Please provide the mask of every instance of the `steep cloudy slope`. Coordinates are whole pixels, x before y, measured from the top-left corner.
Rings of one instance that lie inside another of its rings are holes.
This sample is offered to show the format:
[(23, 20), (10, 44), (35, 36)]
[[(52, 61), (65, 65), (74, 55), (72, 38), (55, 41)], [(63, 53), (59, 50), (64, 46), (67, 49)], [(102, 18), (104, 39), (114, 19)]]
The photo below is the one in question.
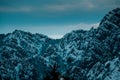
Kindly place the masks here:
[(88, 31), (81, 30), (71, 31), (73, 32), (67, 34), (61, 39), (55, 40), (51, 39), (46, 36), (39, 34), (32, 34), (30, 33), (17, 30), (12, 33), (6, 34), (8, 35), (1, 34), (0, 37), (0, 79), (5, 80), (54, 80), (58, 80), (62, 77), (67, 80), (120, 80), (120, 8), (118, 8), (111, 11), (107, 14), (105, 16), (102, 20), (98, 28), (96, 29), (92, 28)]

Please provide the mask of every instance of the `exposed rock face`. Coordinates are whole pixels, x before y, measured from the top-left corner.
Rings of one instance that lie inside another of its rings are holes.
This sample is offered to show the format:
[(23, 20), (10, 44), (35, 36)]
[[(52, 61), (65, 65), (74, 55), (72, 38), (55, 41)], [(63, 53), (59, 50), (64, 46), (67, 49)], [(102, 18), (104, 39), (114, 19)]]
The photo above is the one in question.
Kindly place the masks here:
[(119, 80), (120, 78), (120, 7), (109, 12), (102, 20), (98, 28), (97, 29), (93, 29), (93, 28), (88, 31), (79, 30), (73, 31), (72, 32), (65, 35), (62, 39), (56, 40), (51, 39), (46, 36), (39, 34), (32, 34), (30, 33), (17, 30), (12, 33), (6, 34), (8, 35), (1, 34), (0, 37), (0, 79), (3, 80), (52, 80), (56, 80), (60, 78), (63, 78), (67, 80)]
[(105, 15), (100, 24), (100, 25), (104, 24), (104, 22), (108, 21), (118, 26), (120, 26), (120, 8), (117, 8), (111, 11), (107, 14)]

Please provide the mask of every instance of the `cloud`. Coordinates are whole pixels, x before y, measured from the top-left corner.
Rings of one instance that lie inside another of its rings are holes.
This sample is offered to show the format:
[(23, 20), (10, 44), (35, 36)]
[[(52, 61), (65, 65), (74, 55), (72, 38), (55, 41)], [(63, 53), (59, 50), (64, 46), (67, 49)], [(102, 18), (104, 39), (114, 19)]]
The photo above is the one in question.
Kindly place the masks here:
[(30, 11), (35, 12), (55, 12), (59, 13), (60, 12), (79, 11), (86, 11), (90, 10), (94, 11), (98, 10), (111, 9), (118, 7), (120, 7), (120, 0), (51, 0), (53, 1), (49, 0), (45, 0), (47, 1), (41, 0), (35, 0), (37, 1), (31, 0), (22, 0), (18, 1), (16, 0), (12, 0), (11, 2), (8, 0), (2, 0), (4, 1), (0, 1), (1, 2), (0, 5), (0, 12), (32, 12)]
[(58, 11), (64, 11), (68, 10), (69, 6), (65, 5), (46, 5), (42, 7), (44, 11), (53, 11), (51, 12)]
[(99, 0), (68, 0), (70, 1), (66, 0), (65, 1), (61, 0), (61, 2), (58, 0), (60, 3), (59, 5), (56, 0), (55, 2), (52, 3), (54, 4), (44, 4), (39, 8), (42, 8), (40, 9), (44, 11), (55, 12), (65, 12), (69, 11), (67, 12), (72, 11), (94, 11), (99, 10), (97, 11), (102, 10), (113, 9), (117, 7), (120, 7), (120, 1), (116, 0), (103, 0), (105, 1)]
[(57, 4), (48, 4), (41, 7), (41, 9), (43, 9), (45, 11), (52, 11), (50, 12), (54, 11), (53, 12), (57, 11), (55, 12), (60, 11), (58, 12), (62, 11), (63, 12), (72, 11), (79, 10), (77, 11), (84, 10), (88, 9), (86, 10), (90, 9), (95, 8), (95, 5), (91, 3), (86, 2), (88, 3), (82, 2), (78, 2), (80, 3), (71, 3)]
[(99, 22), (97, 23), (81, 23), (76, 25), (72, 25), (68, 27), (70, 30), (79, 30), (77, 29), (89, 30), (93, 27), (94, 28), (98, 28), (99, 24)]
[(17, 7), (19, 8), (13, 7), (0, 7), (0, 12), (32, 12), (32, 8), (30, 7), (25, 6), (23, 7)]
[(50, 38), (55, 39), (59, 39), (63, 37), (63, 35), (59, 35), (55, 34), (57, 35), (48, 35)]

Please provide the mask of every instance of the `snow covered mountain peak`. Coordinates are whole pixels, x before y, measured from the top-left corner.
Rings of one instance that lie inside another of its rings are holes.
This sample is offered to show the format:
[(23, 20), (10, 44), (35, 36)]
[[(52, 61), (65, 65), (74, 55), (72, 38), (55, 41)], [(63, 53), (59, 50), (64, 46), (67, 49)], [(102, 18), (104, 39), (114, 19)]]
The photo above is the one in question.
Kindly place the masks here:
[(71, 31), (73, 32), (66, 34), (63, 38), (55, 40), (56, 39), (51, 39), (44, 35), (40, 34), (33, 34), (29, 32), (25, 32), (20, 30), (16, 30), (12, 33), (4, 34), (0, 34), (0, 80), (60, 80), (60, 78), (64, 79), (65, 80), (120, 80), (120, 28), (120, 9), (118, 8), (109, 12), (102, 20), (98, 28), (96, 29), (92, 28), (88, 31), (80, 30)]

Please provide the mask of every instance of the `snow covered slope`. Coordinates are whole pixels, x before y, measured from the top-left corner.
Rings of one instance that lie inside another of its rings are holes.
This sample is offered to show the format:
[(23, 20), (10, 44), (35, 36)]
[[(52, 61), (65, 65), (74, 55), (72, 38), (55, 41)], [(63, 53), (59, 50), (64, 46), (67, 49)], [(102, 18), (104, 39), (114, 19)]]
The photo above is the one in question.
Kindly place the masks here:
[(63, 78), (66, 80), (120, 80), (120, 8), (118, 8), (111, 11), (107, 14), (105, 15), (97, 29), (92, 28), (88, 31), (80, 30), (73, 31), (70, 33), (66, 34), (63, 38), (54, 40), (55, 39), (51, 39), (44, 35), (38, 34), (31, 34), (31, 33), (18, 30), (16, 30), (12, 33), (4, 34), (0, 34), (0, 79), (3, 80), (60, 80), (58, 79)]

